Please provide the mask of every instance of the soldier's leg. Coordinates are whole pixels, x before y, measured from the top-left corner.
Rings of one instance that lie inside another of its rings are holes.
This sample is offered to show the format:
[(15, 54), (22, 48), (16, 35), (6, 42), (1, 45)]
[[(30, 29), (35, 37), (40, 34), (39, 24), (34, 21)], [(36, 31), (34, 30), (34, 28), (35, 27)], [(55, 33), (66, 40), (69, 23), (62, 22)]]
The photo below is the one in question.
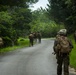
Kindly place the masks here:
[(57, 64), (57, 75), (62, 75), (62, 68), (63, 58), (59, 57), (58, 56), (57, 62), (58, 66)]
[(33, 46), (33, 38), (31, 41), (31, 45)]
[(64, 75), (69, 75), (69, 55), (67, 55), (64, 59)]
[(30, 46), (32, 46), (32, 38), (30, 41)]
[(31, 45), (31, 40), (29, 38), (29, 48)]
[(35, 38), (35, 44), (37, 42), (37, 38)]
[(39, 43), (41, 43), (41, 38), (39, 38)]

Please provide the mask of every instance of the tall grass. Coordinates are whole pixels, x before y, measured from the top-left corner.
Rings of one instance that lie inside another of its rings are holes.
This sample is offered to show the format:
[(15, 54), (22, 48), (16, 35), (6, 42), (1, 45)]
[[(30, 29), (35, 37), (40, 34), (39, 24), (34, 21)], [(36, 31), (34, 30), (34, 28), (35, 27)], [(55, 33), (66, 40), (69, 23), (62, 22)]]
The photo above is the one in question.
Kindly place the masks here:
[(70, 38), (72, 41), (74, 48), (73, 48), (71, 53), (70, 56), (70, 64), (72, 68), (73, 66), (76, 70), (76, 45), (75, 41), (73, 37), (73, 35), (71, 35)]

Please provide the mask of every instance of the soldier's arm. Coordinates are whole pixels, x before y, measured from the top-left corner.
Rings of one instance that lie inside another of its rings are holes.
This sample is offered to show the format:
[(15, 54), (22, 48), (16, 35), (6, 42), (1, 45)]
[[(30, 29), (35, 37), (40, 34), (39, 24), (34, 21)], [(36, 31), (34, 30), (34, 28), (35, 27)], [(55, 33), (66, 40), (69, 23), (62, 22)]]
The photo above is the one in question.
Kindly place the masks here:
[(55, 47), (57, 46), (58, 42), (55, 38), (53, 49), (55, 53), (56, 52)]
[(69, 44), (71, 49), (73, 48), (73, 45), (71, 40), (69, 40)]

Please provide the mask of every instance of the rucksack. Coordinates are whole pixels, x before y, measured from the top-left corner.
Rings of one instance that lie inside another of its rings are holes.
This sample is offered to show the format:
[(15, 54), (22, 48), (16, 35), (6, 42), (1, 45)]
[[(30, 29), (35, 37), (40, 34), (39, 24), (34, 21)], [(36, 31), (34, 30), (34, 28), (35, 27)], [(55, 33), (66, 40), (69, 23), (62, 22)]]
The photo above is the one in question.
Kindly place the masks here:
[(29, 37), (29, 39), (33, 39), (33, 34), (30, 34)]
[(54, 44), (53, 48), (56, 54), (57, 53), (60, 51), (61, 47), (59, 42), (60, 36), (61, 35), (56, 35), (55, 43)]
[(68, 38), (63, 36), (61, 36), (57, 38), (58, 42), (57, 47), (58, 45), (57, 49), (62, 53), (69, 53), (71, 51)]

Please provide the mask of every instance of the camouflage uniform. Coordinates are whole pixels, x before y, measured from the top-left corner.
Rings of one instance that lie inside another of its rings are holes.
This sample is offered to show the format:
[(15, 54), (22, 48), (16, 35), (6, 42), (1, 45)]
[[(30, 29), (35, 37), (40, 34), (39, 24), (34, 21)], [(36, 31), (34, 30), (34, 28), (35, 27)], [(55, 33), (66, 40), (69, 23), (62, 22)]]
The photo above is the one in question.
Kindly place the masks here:
[(33, 33), (34, 37), (34, 41), (37, 42), (37, 33), (35, 33), (37, 32)]
[(0, 48), (2, 48), (3, 44), (3, 40), (0, 36)]
[(57, 40), (58, 36), (59, 37), (61, 36), (57, 34), (56, 36), (56, 40), (55, 38), (53, 49), (56, 55), (56, 60), (58, 57), (59, 52), (58, 51), (60, 50), (55, 49), (55, 45), (56, 47), (59, 42)]
[(40, 44), (41, 42), (41, 33), (39, 31), (37, 35), (39, 42)]
[(64, 75), (69, 75), (69, 68), (68, 70), (69, 66), (69, 54), (61, 53), (57, 56), (57, 65), (58, 63), (57, 68), (57, 75), (62, 75), (62, 64), (64, 64)]
[(29, 36), (29, 46), (33, 46), (33, 41), (34, 39), (33, 36), (32, 32)]
[[(69, 53), (65, 53), (57, 52), (60, 50), (56, 51), (58, 50), (55, 50), (55, 46), (59, 43), (57, 42), (59, 41), (55, 40), (54, 45), (54, 52), (56, 53), (57, 63), (57, 75), (62, 75), (62, 64), (64, 64), (64, 75), (69, 75)], [(73, 46), (70, 40), (69, 39), (70, 48), (73, 48)]]

